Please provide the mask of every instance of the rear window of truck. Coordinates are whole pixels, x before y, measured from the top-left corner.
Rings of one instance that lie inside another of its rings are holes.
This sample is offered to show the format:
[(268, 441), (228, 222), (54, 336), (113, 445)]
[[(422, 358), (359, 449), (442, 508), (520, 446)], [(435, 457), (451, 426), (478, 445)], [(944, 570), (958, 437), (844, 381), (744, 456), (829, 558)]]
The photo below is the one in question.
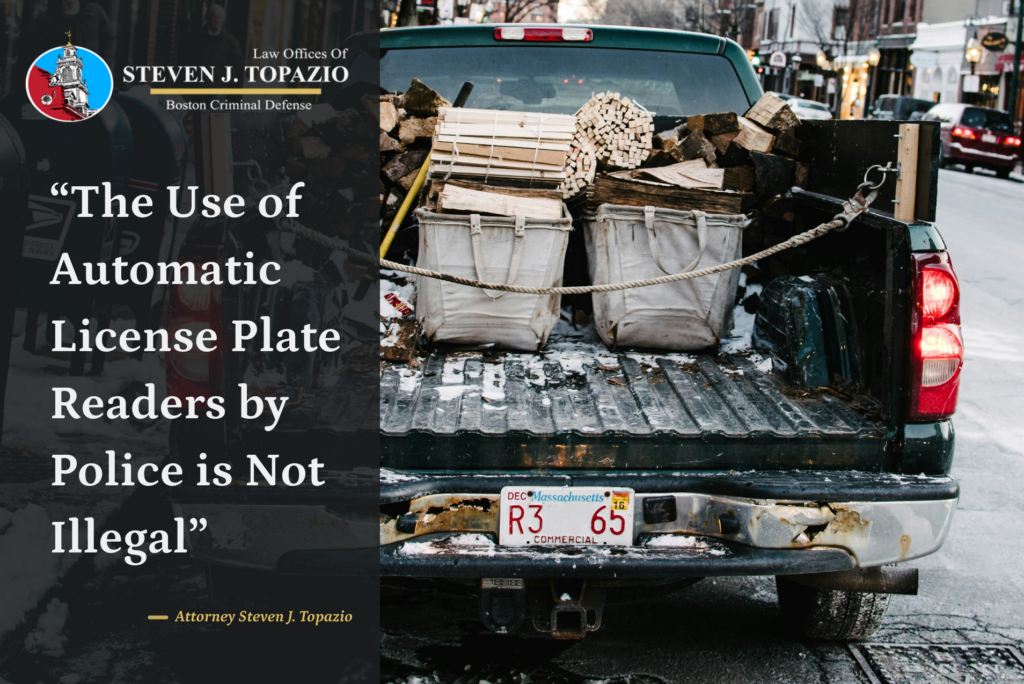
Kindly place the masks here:
[(450, 101), (454, 100), (464, 82), (473, 82), (474, 89), (467, 106), (474, 108), (573, 114), (594, 95), (601, 92), (617, 92), (639, 103), (658, 117), (675, 117), (727, 111), (745, 112), (750, 106), (732, 64), (724, 57), (714, 55), (589, 47), (517, 46), (391, 49), (383, 52), (380, 67), (381, 87), (388, 92), (404, 92), (413, 78), (418, 78)]

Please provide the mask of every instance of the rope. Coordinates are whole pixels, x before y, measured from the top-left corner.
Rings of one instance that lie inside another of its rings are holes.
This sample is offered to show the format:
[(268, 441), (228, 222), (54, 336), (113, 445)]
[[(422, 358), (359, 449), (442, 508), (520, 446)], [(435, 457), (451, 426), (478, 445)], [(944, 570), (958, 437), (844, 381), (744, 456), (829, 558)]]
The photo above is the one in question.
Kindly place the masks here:
[[(834, 230), (842, 230), (867, 209), (877, 196), (877, 190), (871, 192), (867, 198), (862, 197), (859, 188), (857, 195), (844, 205), (844, 211), (831, 221), (794, 236), (783, 242), (744, 258), (713, 267), (649, 279), (611, 284), (565, 287), (539, 288), (484, 282), (406, 265), (379, 258), (379, 267), (476, 288), (532, 295), (563, 295), (618, 291), (676, 282), (704, 277), (747, 265), (789, 249), (803, 245)], [(326, 248), (339, 250), (363, 262), (372, 263), (378, 260), (375, 256), (352, 248), (336, 240), (285, 218), (279, 226)]]

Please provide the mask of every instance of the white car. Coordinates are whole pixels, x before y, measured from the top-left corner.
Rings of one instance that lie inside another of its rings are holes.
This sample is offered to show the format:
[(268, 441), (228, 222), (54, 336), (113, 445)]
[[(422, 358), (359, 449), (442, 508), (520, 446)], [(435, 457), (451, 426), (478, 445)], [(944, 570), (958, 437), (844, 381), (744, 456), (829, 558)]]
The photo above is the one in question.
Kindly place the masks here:
[(787, 103), (796, 116), (801, 119), (806, 119), (827, 120), (833, 118), (831, 111), (828, 106), (819, 102), (797, 98), (789, 98)]

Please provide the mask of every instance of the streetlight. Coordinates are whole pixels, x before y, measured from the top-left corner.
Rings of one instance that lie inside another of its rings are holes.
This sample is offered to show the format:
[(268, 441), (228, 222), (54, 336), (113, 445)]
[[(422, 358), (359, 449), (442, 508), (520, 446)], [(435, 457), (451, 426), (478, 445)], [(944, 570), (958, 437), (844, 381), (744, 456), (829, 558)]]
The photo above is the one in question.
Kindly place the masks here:
[(873, 67), (878, 65), (880, 61), (880, 51), (876, 48), (872, 48), (868, 54), (868, 64)]
[(981, 61), (982, 55), (982, 49), (976, 37), (972, 37), (969, 41), (966, 48), (966, 58), (971, 66), (971, 75), (975, 74), (976, 65)]

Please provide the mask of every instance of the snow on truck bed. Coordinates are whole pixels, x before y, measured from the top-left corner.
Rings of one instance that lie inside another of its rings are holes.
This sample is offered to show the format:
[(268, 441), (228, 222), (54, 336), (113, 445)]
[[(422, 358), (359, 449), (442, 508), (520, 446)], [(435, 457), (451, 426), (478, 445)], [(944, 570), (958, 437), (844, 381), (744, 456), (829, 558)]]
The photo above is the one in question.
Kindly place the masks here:
[[(751, 352), (750, 342), (754, 316), (737, 306), (733, 331), (714, 354), (610, 352), (598, 339), (591, 326), (581, 328), (560, 320), (544, 350), (536, 354), (493, 351), (435, 351), (415, 366), (383, 362), (380, 383), (381, 432), (384, 437), (423, 432), (439, 436), (472, 433), (497, 436), (506, 433), (549, 435), (572, 433), (582, 437), (675, 435), (696, 437), (712, 434), (730, 436), (767, 435), (785, 437), (805, 435), (876, 436), (883, 431), (876, 404), (868, 396), (844, 397), (830, 391), (794, 392), (771, 373), (771, 361)], [(411, 285), (399, 288), (384, 280), (382, 290), (394, 292), (408, 302), (412, 298)], [(382, 314), (386, 320), (399, 314), (382, 300)], [(382, 345), (388, 345), (387, 326), (382, 325)]]

